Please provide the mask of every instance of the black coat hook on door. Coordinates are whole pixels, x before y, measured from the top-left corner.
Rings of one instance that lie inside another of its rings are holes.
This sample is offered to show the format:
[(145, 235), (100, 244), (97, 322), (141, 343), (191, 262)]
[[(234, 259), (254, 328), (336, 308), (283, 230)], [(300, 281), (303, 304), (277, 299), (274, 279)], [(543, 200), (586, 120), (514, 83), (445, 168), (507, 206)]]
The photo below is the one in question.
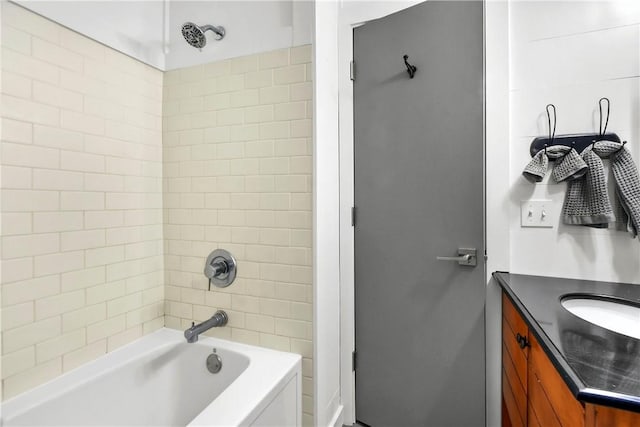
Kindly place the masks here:
[(411, 79), (414, 78), (415, 72), (417, 71), (417, 67), (408, 63), (408, 55), (405, 54), (403, 57), (404, 58), (404, 62), (407, 68), (407, 72), (409, 73)]

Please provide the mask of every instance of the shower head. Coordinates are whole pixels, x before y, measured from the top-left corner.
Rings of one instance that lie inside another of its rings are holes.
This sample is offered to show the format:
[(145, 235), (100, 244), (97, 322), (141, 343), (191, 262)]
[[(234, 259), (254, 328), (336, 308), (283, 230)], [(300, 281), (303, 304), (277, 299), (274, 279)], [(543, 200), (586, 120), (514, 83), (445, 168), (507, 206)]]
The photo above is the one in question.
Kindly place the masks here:
[(207, 25), (199, 26), (191, 22), (186, 22), (182, 27), (182, 34), (187, 43), (192, 46), (200, 49), (206, 45), (207, 41), (204, 33), (209, 30), (214, 32), (216, 40), (222, 40), (225, 35), (225, 29), (221, 26), (215, 27), (217, 26)]

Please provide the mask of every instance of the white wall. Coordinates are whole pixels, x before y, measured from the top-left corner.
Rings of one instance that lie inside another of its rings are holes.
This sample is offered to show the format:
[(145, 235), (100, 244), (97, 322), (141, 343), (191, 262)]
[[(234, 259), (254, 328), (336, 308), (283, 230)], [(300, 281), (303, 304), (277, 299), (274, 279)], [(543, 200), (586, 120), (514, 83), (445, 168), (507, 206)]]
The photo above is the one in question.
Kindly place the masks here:
[[(166, 69), (168, 70), (283, 48), (312, 43), (313, 13), (313, 2), (305, 0), (299, 1), (182, 1), (172, 0), (170, 4), (170, 25), (169, 30), (170, 40), (169, 51), (166, 57)], [(181, 34), (181, 26), (186, 22), (193, 22), (199, 25), (209, 24), (224, 27), (226, 31), (225, 38), (219, 42), (214, 40), (211, 33), (207, 32), (208, 43), (201, 51), (187, 44)]]
[(164, 69), (165, 60), (163, 50), (164, 19), (163, 15), (164, 7), (162, 1), (56, 1), (12, 0), (16, 3), (75, 31), (157, 68)]
[[(560, 224), (560, 215), (566, 186), (546, 179), (536, 186), (521, 178), (522, 169), (530, 159), (528, 148), (533, 137), (547, 134), (545, 104), (554, 103), (558, 112), (557, 134), (598, 131), (598, 99), (605, 96), (611, 100), (611, 116), (608, 129), (629, 141), (628, 146), (637, 164), (640, 159), (640, 2), (621, 0), (613, 2), (565, 2), (512, 1), (510, 5), (509, 27), (510, 31), (510, 189), (508, 194), (510, 209), (511, 272), (527, 274), (640, 283), (640, 244), (624, 232)], [(520, 228), (520, 201), (530, 198), (553, 200), (553, 229)], [(489, 214), (500, 207), (488, 206)]]
[(509, 221), (509, 168), (503, 166), (509, 163), (509, 37), (508, 12), (509, 4), (507, 0), (485, 2), (485, 123), (486, 135), (485, 140), (486, 158), (485, 195), (486, 247), (488, 256), (486, 265), (487, 281), (487, 290), (485, 310), (486, 381), (486, 426), (497, 426), (501, 424), (501, 374), (502, 370), (501, 357), (502, 344), (501, 323), (501, 289), (491, 278), (491, 272), (499, 270), (509, 270), (509, 229), (506, 225)]
[[(126, 0), (110, 1), (62, 1), (12, 0), (29, 9), (106, 45), (162, 70), (169, 70), (278, 49), (308, 44), (312, 43), (313, 27), (313, 2), (309, 0), (261, 1), (192, 1), (168, 0), (130, 1)], [(227, 33), (224, 40), (219, 42), (214, 40), (211, 33), (207, 32), (208, 44), (201, 51), (188, 45), (181, 35), (181, 25), (188, 20), (199, 25), (210, 24), (225, 27)]]
[(339, 243), (338, 140), (337, 39), (337, 4), (332, 2), (315, 2), (315, 13), (314, 76), (314, 109), (315, 113), (314, 132), (314, 178), (313, 195), (314, 205), (313, 214), (314, 260), (313, 264), (314, 286), (314, 332), (315, 426), (342, 425), (341, 414), (340, 375), (340, 283), (339, 268), (340, 260)]

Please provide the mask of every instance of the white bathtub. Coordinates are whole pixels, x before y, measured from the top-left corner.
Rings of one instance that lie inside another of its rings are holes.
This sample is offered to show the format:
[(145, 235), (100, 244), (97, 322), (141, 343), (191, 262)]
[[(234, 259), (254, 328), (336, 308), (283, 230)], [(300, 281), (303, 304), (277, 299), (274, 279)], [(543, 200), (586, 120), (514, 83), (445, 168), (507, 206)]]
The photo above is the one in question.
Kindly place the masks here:
[[(215, 426), (301, 426), (301, 356), (201, 336), (197, 343), (187, 344), (181, 331), (162, 329), (25, 393), (8, 400), (2, 404), (2, 421), (4, 426), (24, 425), (55, 426), (194, 426), (198, 425)], [(207, 370), (205, 362), (215, 348), (223, 363), (220, 373), (212, 374)]]

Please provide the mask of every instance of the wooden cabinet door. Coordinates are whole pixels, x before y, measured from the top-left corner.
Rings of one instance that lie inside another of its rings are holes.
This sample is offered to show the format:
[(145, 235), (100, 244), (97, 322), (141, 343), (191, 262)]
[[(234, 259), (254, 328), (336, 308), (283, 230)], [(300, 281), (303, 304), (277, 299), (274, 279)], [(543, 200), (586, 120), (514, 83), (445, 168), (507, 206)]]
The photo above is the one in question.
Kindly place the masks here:
[(536, 409), (546, 407), (546, 403), (537, 400), (534, 405), (533, 399), (547, 400), (560, 425), (564, 427), (584, 427), (584, 408), (569, 389), (534, 336), (530, 336), (529, 367), (529, 406), (532, 406), (543, 426), (551, 426)]
[(503, 418), (503, 427), (511, 426), (516, 427), (528, 425), (527, 418), (527, 367), (528, 347), (520, 347), (520, 342), (528, 336), (528, 328), (507, 297), (503, 293), (503, 315), (502, 326), (503, 330), (502, 365), (503, 414), (507, 415)]
[(529, 375), (530, 373), (528, 393), (528, 417), (535, 420), (544, 427), (562, 427), (557, 415), (550, 401), (545, 392), (545, 388), (543, 388), (541, 379), (536, 371), (532, 369), (530, 365)]
[(607, 407), (597, 405), (587, 404), (585, 410), (585, 427), (636, 427), (640, 426), (640, 413), (633, 412)]

